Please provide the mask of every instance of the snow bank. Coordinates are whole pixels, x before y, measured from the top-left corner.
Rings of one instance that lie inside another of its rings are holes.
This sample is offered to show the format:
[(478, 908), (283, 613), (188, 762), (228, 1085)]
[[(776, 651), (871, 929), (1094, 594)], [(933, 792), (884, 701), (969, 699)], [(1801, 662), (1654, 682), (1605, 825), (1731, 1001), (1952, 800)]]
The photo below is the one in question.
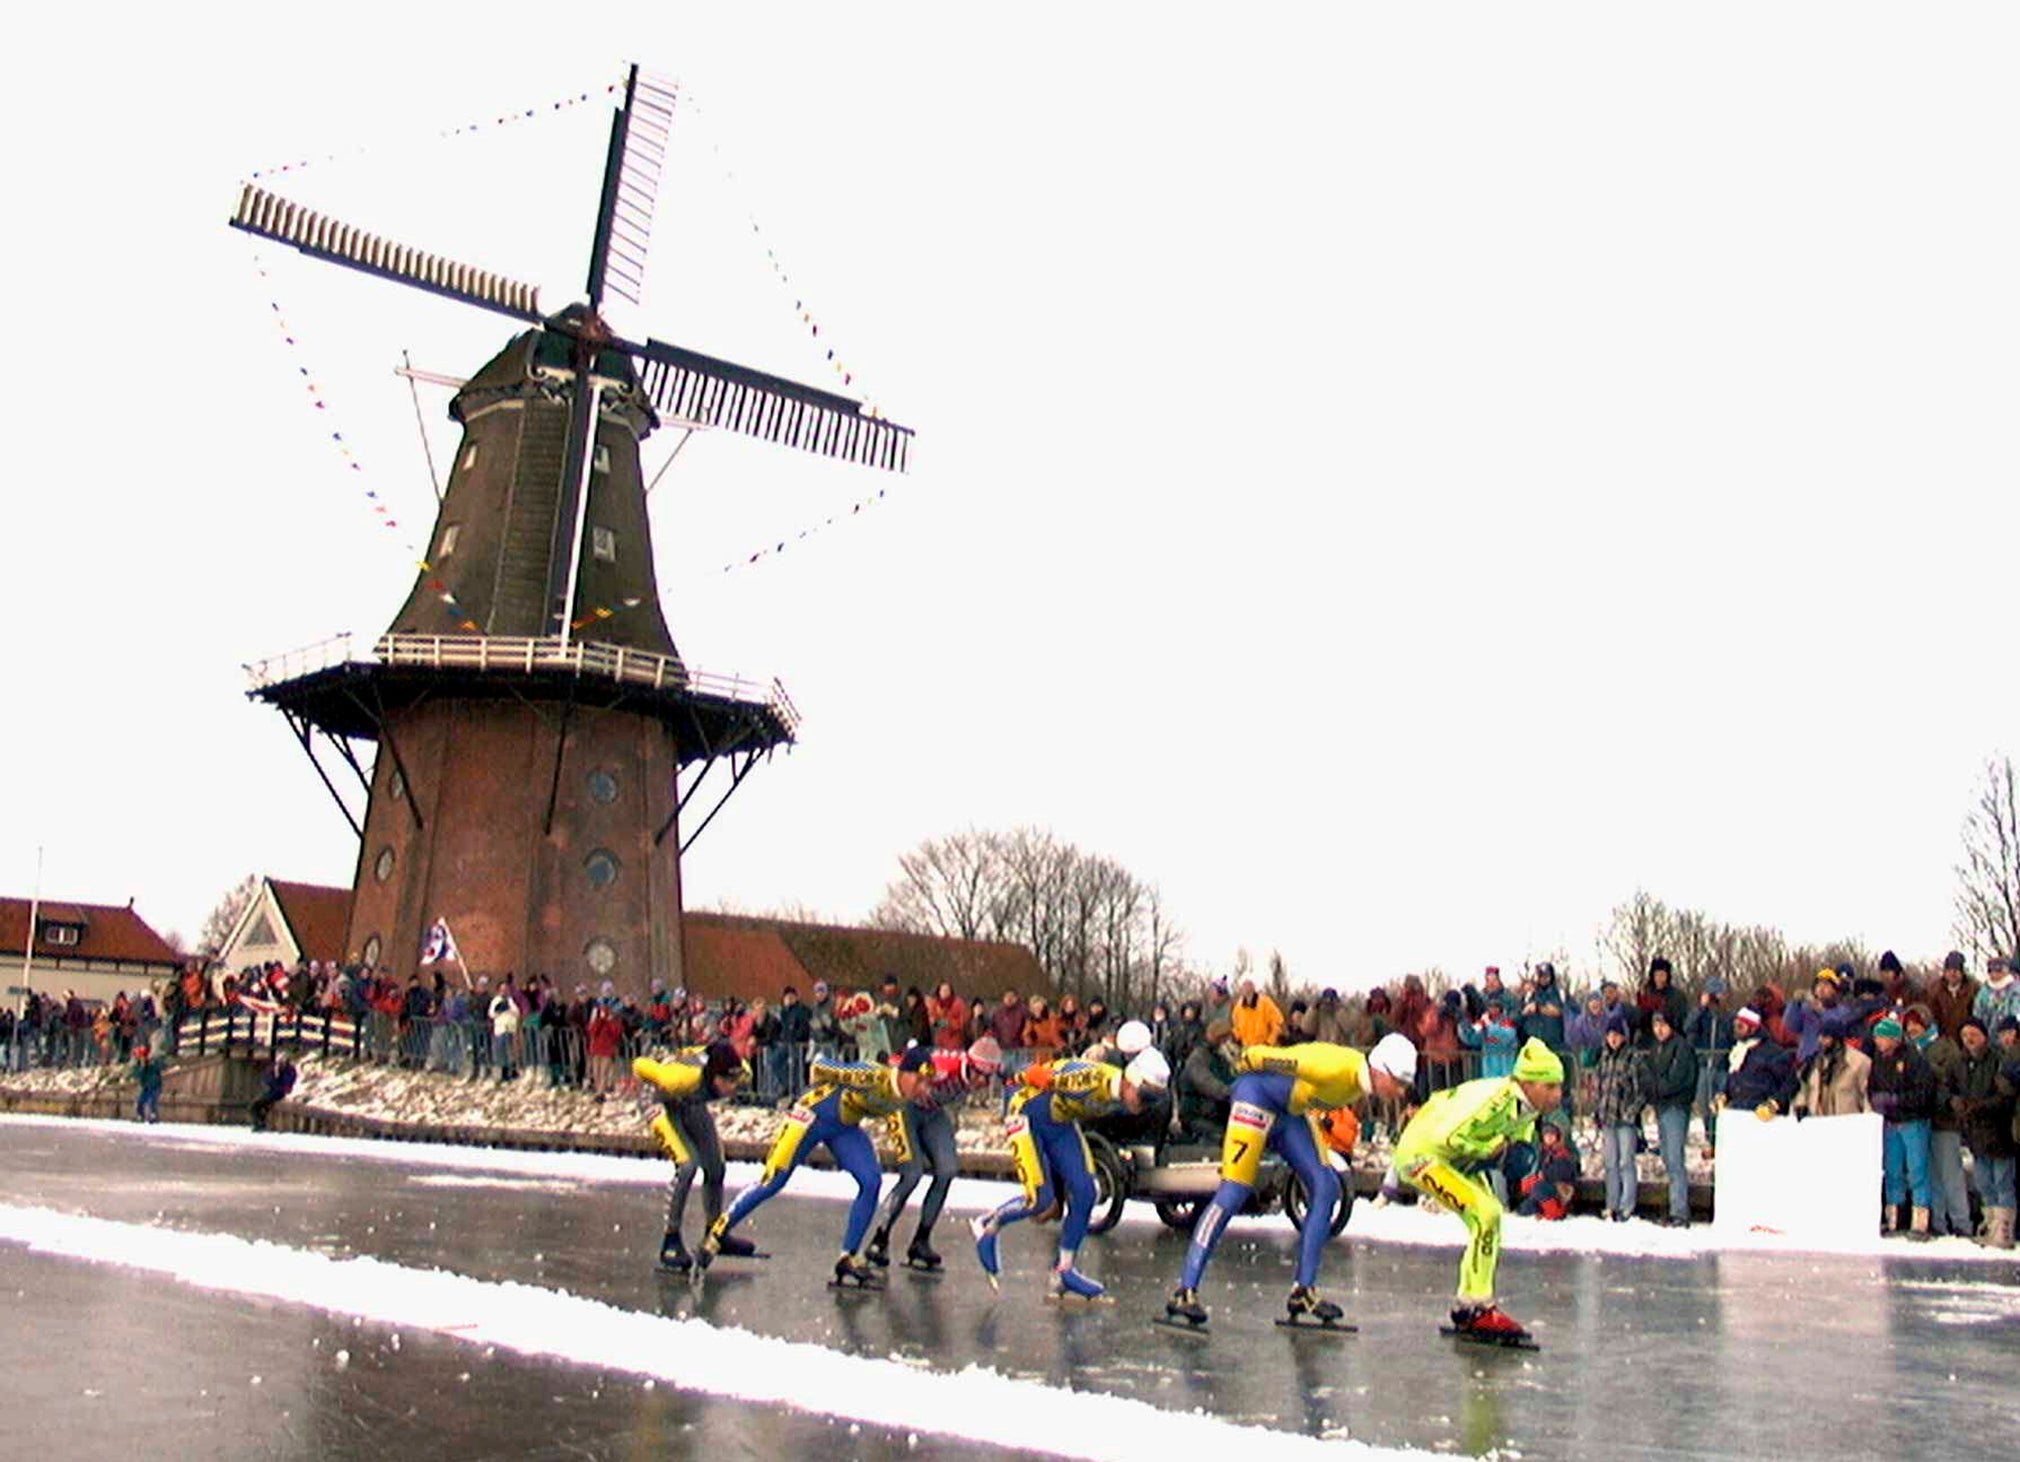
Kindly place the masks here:
[(313, 1307), (322, 1311), (669, 1383), (685, 1389), (893, 1428), (1058, 1455), (1094, 1459), (1158, 1458), (1200, 1454), (1249, 1458), (1423, 1458), (1434, 1454), (1282, 1433), (1102, 1394), (1056, 1388), (977, 1367), (946, 1374), (691, 1320), (651, 1315), (533, 1286), (485, 1281), (362, 1258), (346, 1260), (224, 1234), (187, 1232), (0, 1205), (0, 1240), (26, 1244), (33, 1252), (125, 1267), (197, 1288)]

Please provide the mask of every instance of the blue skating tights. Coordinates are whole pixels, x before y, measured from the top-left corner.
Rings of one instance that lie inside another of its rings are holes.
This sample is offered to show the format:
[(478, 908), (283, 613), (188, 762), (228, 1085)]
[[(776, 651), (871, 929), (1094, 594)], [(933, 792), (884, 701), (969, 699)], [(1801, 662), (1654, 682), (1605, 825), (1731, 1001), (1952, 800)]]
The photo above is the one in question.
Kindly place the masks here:
[(1062, 1187), (1065, 1193), (1066, 1208), (1060, 1235), (1060, 1250), (1067, 1255), (1077, 1252), (1086, 1234), (1097, 1195), (1084, 1139), (1076, 1123), (1056, 1121), (1049, 1114), (1049, 1093), (1045, 1100), (1029, 1102), (1023, 1109), (1042, 1172), (1042, 1180), (1034, 1188), (1028, 1185), (1024, 1194), (1001, 1205), (992, 1216), (998, 1228), (1042, 1214), (1053, 1206)]
[[(1339, 1178), (1319, 1152), (1308, 1119), (1287, 1113), (1292, 1078), (1286, 1075), (1252, 1074), (1239, 1077), (1230, 1093), (1235, 1104), (1258, 1108), (1274, 1117), (1267, 1136), (1267, 1149), (1279, 1153), (1303, 1182), (1310, 1202), (1302, 1228), (1296, 1282), (1306, 1287), (1315, 1283), (1341, 1192)], [(1223, 1178), (1215, 1196), (1197, 1220), (1180, 1281), (1185, 1288), (1197, 1289), (1230, 1219), (1246, 1209), (1254, 1184), (1227, 1176), (1235, 1143), (1232, 1125), (1223, 1158)]]
[(842, 1250), (851, 1255), (859, 1253), (877, 1207), (881, 1174), (872, 1139), (857, 1126), (844, 1123), (830, 1111), (818, 1109), (815, 1121), (805, 1126), (789, 1121), (775, 1143), (760, 1182), (740, 1193), (726, 1214), (723, 1232), (727, 1233), (783, 1188), (802, 1158), (817, 1145), (825, 1145), (835, 1160), (856, 1181), (857, 1189), (848, 1217)]

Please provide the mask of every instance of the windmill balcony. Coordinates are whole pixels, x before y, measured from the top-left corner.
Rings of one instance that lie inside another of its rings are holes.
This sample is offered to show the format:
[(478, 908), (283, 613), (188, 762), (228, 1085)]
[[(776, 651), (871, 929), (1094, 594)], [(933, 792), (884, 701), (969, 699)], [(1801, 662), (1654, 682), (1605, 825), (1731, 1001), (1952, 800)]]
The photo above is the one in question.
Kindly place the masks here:
[(479, 682), (518, 684), (524, 694), (537, 686), (571, 681), (587, 689), (600, 684), (627, 700), (755, 710), (766, 724), (767, 742), (794, 741), (800, 715), (781, 684), (700, 672), (673, 657), (625, 647), (576, 639), (459, 635), (384, 634), (365, 647), (358, 637), (346, 634), (246, 666), (252, 697), (282, 705), (310, 698), (317, 704), (300, 704), (312, 722), (346, 734), (368, 734), (341, 723), (353, 719), (321, 692), (368, 677), (388, 687), (397, 682), (423, 682), (442, 688)]

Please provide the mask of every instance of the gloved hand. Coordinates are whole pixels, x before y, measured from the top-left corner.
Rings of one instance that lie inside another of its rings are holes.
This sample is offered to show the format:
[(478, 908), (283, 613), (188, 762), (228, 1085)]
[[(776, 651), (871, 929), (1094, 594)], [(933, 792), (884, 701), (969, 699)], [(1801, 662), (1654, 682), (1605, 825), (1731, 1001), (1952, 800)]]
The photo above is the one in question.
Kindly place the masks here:
[(1755, 1109), (1755, 1115), (1762, 1121), (1769, 1121), (1774, 1119), (1778, 1114), (1779, 1109), (1776, 1103), (1771, 1099), (1760, 1103)]
[(1869, 1104), (1873, 1111), (1889, 1121), (1893, 1120), (1898, 1098), (1895, 1093), (1887, 1092), (1869, 1094)]

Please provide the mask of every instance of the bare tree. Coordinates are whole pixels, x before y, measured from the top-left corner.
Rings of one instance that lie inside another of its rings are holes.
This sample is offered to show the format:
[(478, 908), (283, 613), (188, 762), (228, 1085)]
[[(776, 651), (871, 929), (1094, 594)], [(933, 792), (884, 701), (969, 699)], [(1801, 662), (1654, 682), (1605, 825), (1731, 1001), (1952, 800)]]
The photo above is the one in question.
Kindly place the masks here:
[(1987, 760), (1975, 801), (1963, 827), (1963, 860), (1957, 865), (1956, 920), (1954, 933), (1982, 960), (1997, 956), (2011, 958), (2020, 953), (2020, 798), (2013, 758), (2009, 755)]
[(929, 840), (900, 858), (900, 877), (887, 887), (884, 899), (871, 916), (872, 925), (971, 940), (1005, 938), (1003, 923), (1010, 892), (1010, 870), (997, 837), (971, 830)]
[(1166, 998), (1167, 987), (1175, 985), (1184, 973), (1178, 955), (1183, 946), (1183, 934), (1171, 921), (1163, 903), (1161, 892), (1153, 886), (1146, 891), (1144, 906), (1146, 922), (1146, 954), (1150, 1004)]
[(249, 874), (223, 894), (205, 918), (198, 937), (197, 951), (206, 957), (213, 957), (218, 953), (242, 914), (258, 893), (261, 881), (257, 875)]

